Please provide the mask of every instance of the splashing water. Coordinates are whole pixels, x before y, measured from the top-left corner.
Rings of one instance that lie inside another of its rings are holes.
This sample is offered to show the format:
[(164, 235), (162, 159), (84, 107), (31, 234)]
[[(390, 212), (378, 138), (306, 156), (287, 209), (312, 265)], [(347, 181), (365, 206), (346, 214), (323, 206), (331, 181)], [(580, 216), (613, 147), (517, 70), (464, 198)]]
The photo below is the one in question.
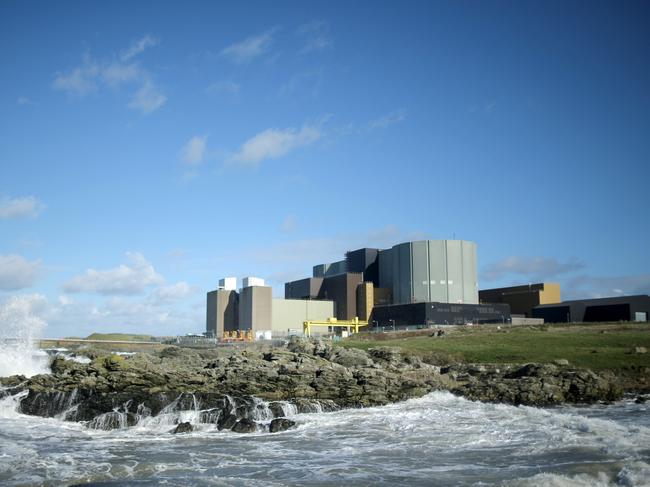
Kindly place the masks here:
[(38, 350), (35, 342), (46, 325), (44, 320), (35, 315), (35, 308), (44, 302), (44, 298), (39, 295), (11, 296), (0, 305), (0, 377), (4, 377), (21, 374), (30, 377), (37, 374), (49, 373), (47, 354)]

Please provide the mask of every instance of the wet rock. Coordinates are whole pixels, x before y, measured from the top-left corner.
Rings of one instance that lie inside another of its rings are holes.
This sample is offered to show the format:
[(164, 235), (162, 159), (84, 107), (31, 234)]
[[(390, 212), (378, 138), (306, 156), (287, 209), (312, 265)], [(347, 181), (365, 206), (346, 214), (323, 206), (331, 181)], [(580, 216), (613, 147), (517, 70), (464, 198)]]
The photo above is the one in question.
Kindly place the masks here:
[(173, 434), (177, 434), (188, 433), (193, 432), (194, 428), (192, 424), (188, 422), (183, 422), (175, 426), (177, 427), (170, 432)]
[(257, 431), (257, 424), (253, 420), (247, 419), (241, 419), (232, 427), (232, 431), (238, 433), (253, 433)]
[(217, 425), (217, 429), (220, 431), (226, 429), (232, 429), (237, 422), (237, 418), (235, 415), (228, 413), (219, 418)]
[(295, 427), (296, 423), (295, 421), (290, 420), (286, 418), (277, 418), (272, 420), (270, 424), (269, 429), (270, 433), (275, 433), (288, 430), (289, 429)]

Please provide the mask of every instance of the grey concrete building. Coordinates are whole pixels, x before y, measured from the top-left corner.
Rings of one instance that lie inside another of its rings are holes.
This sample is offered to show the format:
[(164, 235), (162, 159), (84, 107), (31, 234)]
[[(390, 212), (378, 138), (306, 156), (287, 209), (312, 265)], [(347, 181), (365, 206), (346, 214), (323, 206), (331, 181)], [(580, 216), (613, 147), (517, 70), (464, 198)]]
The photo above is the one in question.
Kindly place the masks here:
[(239, 302), (239, 330), (266, 331), (272, 330), (271, 312), (272, 308), (272, 288), (268, 286), (250, 286), (242, 289), (240, 293)]
[(398, 328), (412, 326), (428, 327), (434, 325), (451, 325), (497, 323), (509, 323), (511, 318), (509, 304), (462, 304), (431, 302), (418, 302), (407, 304), (399, 304), (383, 306), (374, 306), (371, 318), (373, 326)]
[[(476, 243), (460, 240), (427, 240), (402, 243), (392, 247), (390, 253), (382, 252), (379, 265), (381, 270), (387, 269), (388, 264), (384, 259), (392, 261), (392, 274), (393, 304), (403, 304), (417, 302), (432, 302), (470, 304), (478, 304), (477, 270), (476, 263)], [(386, 286), (388, 280), (380, 275), (380, 286)]]
[(219, 338), (222, 337), (225, 331), (232, 331), (238, 329), (239, 317), (239, 296), (236, 291), (223, 289), (207, 292), (206, 335)]

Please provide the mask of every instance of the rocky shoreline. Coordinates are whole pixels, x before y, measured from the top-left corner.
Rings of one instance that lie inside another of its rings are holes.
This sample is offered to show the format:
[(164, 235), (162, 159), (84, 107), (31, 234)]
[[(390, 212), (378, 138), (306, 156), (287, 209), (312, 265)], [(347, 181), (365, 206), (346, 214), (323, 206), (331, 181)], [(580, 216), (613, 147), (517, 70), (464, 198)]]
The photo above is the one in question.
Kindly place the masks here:
[[(218, 429), (245, 433), (262, 430), (275, 432), (290, 428), (295, 424), (285, 416), (298, 412), (318, 412), (347, 408), (377, 406), (422, 396), (432, 391), (445, 390), (471, 400), (535, 406), (550, 406), (568, 403), (589, 403), (619, 400), (624, 394), (615, 376), (574, 368), (567, 364), (485, 365), (461, 364), (443, 367), (422, 362), (419, 358), (402, 355), (398, 349), (379, 347), (366, 351), (332, 346), (328, 342), (293, 338), (285, 348), (234, 351), (169, 348), (154, 354), (143, 353), (128, 357), (101, 353), (87, 353), (92, 360), (88, 365), (57, 357), (51, 365), (52, 373), (27, 379), (21, 376), (0, 379), (3, 388), (0, 395), (21, 394), (20, 410), (25, 414), (86, 422), (90, 428), (111, 429), (131, 426), (164, 417), (171, 423), (170, 432), (181, 433), (191, 431), (196, 423), (215, 423)], [(180, 411), (194, 411), (190, 421), (185, 421)]]

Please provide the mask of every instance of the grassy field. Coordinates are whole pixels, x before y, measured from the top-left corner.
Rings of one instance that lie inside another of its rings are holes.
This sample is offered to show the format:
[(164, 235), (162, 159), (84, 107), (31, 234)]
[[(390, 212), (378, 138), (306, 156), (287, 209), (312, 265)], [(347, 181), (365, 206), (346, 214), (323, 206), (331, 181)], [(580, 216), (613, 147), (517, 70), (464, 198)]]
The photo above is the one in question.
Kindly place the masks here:
[(574, 366), (591, 368), (595, 370), (650, 367), (650, 354), (630, 353), (637, 347), (644, 347), (650, 351), (650, 324), (608, 324), (562, 325), (528, 327), (502, 327), (498, 329), (494, 326), (454, 327), (442, 337), (430, 337), (431, 332), (418, 336), (412, 336), (388, 333), (380, 334), (361, 334), (339, 342), (340, 346), (365, 349), (380, 346), (392, 346), (401, 348), (404, 353), (420, 356), (429, 363), (446, 364), (459, 362), (476, 363), (520, 363), (533, 362), (550, 363), (557, 359), (566, 359)]
[(93, 333), (84, 339), (91, 340), (96, 340), (119, 341), (152, 341), (152, 336), (150, 335), (131, 334), (119, 333)]
[[(77, 350), (83, 348), (91, 348), (99, 350), (128, 352), (151, 351), (161, 350), (167, 346), (152, 341), (152, 335), (113, 333), (108, 334), (102, 333), (94, 333), (85, 338), (70, 337), (60, 340), (40, 340), (39, 344), (41, 348), (50, 348), (63, 347), (72, 350)], [(90, 340), (105, 341), (108, 343), (100, 343), (92, 342), (88, 343), (78, 342), (68, 342), (67, 339), (78, 340)], [(124, 342), (122, 343), (113, 343), (115, 342)], [(136, 343), (138, 342), (147, 342), (145, 343)]]

